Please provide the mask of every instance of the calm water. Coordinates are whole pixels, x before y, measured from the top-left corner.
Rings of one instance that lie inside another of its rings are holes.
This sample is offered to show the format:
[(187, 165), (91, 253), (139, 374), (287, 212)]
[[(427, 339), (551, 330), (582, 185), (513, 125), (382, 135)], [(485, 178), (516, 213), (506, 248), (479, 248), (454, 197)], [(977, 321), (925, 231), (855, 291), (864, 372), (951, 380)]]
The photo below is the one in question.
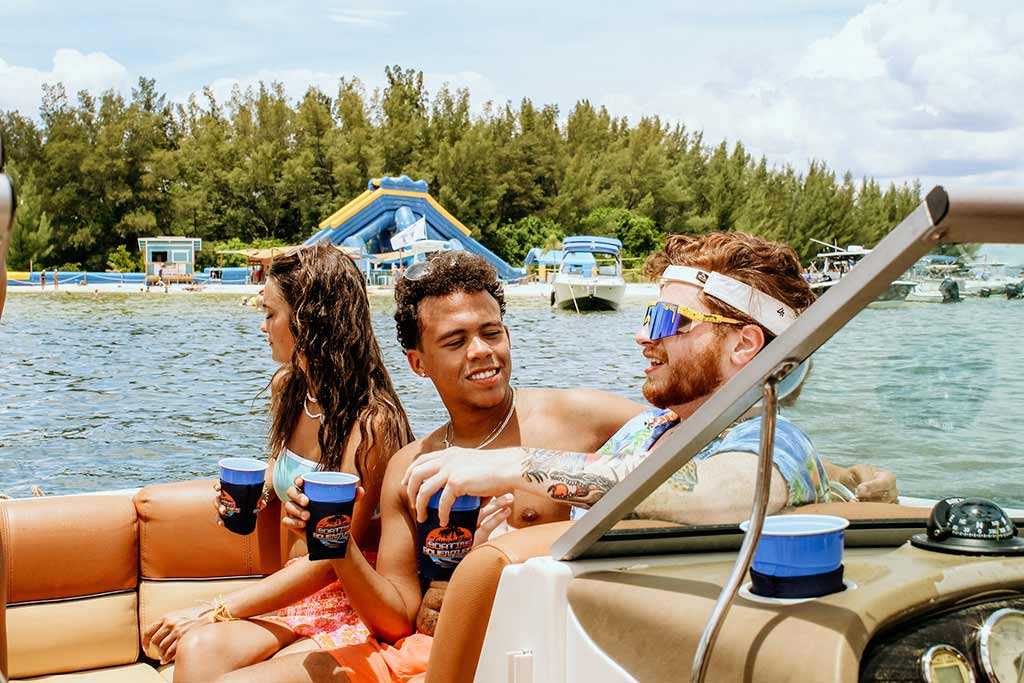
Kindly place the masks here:
[[(216, 458), (226, 455), (261, 455), (264, 448), (266, 397), (258, 397), (274, 369), (259, 327), (260, 313), (239, 305), (239, 296), (59, 295), (12, 295), (0, 331), (0, 491), (22, 497), (37, 483), (48, 493), (93, 491), (214, 475)], [(958, 494), (986, 495), (1006, 504), (1024, 507), (1024, 365), (1020, 361), (1024, 302), (993, 298), (954, 305), (902, 304), (866, 310), (815, 357), (815, 366), (797, 406), (786, 413), (808, 431), (823, 455), (843, 464), (861, 461), (883, 464), (896, 472), (902, 493), (930, 497)], [(580, 315), (549, 310), (544, 301), (512, 301), (507, 318), (513, 341), (516, 384), (523, 386), (597, 386), (641, 401), (642, 362), (631, 339), (643, 304), (638, 299), (617, 312)], [(430, 383), (411, 374), (395, 340), (391, 307), (384, 301), (374, 302), (374, 325), (417, 434), (447, 419)]]

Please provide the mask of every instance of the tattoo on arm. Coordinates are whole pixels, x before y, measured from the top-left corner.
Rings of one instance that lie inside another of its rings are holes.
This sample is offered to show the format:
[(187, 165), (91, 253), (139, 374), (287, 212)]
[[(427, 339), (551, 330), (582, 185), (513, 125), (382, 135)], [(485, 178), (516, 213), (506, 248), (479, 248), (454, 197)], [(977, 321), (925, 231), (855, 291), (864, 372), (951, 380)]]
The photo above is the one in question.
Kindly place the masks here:
[(588, 508), (598, 501), (618, 480), (607, 477), (580, 472), (576, 473), (554, 470), (549, 472), (533, 471), (524, 472), (524, 478), (539, 484), (547, 484), (547, 492), (552, 499), (578, 506)]
[(526, 481), (544, 486), (552, 499), (587, 509), (594, 504), (613, 486), (624, 478), (642, 460), (642, 456), (618, 454), (603, 455), (556, 451), (545, 449), (528, 448), (522, 463), (522, 477)]

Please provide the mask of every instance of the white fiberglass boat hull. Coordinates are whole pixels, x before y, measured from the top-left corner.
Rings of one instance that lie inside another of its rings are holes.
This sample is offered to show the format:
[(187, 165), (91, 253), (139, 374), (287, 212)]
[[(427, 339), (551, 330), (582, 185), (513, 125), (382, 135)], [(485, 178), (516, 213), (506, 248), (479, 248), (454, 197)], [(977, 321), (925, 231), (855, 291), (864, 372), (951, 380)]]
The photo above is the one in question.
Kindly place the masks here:
[(552, 300), (552, 305), (562, 309), (571, 310), (618, 310), (625, 293), (626, 283), (622, 278), (591, 278), (569, 277), (559, 275), (553, 283)]
[(962, 295), (973, 296), (985, 296), (984, 291), (987, 290), (987, 295), (1000, 295), (1004, 293), (1007, 286), (1016, 284), (1018, 280), (1010, 278), (994, 278), (990, 279), (969, 279), (959, 280), (958, 283)]
[[(887, 290), (876, 299), (876, 301), (901, 301), (908, 300), (908, 296), (914, 292), (917, 283), (907, 280), (896, 280), (891, 284)], [(810, 286), (815, 295), (820, 297), (823, 293), (836, 284), (839, 280), (812, 282)]]

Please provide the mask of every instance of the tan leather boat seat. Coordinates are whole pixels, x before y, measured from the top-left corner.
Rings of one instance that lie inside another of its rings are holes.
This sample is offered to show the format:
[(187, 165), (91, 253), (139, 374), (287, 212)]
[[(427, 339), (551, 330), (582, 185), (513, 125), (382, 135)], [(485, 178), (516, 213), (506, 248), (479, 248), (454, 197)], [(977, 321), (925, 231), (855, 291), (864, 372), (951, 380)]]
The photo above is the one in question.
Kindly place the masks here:
[(48, 674), (130, 664), (138, 659), (139, 640), (137, 611), (138, 553), (137, 517), (129, 494), (115, 494), (10, 500), (0, 505), (3, 544), (7, 558), (7, 633), (9, 677), (16, 679)]
[(931, 511), (930, 507), (919, 507), (885, 503), (865, 502), (844, 503), (824, 503), (807, 505), (788, 509), (783, 514), (808, 514), (831, 515), (842, 517), (851, 521), (890, 520), (894, 519), (927, 521)]
[(15, 680), (19, 681), (49, 681), (63, 683), (167, 683), (173, 679), (166, 679), (152, 667), (144, 664), (132, 664), (124, 666), (113, 667), (97, 670), (73, 673), (49, 675)]
[(280, 507), (276, 501), (261, 513), (256, 533), (246, 536), (234, 535), (218, 526), (212, 500), (212, 481), (187, 481), (145, 487), (139, 491), (134, 500), (139, 519), (140, 551), (139, 624), (143, 628), (169, 611), (212, 600), (273, 572), (282, 566), (279, 517)]
[[(0, 580), (0, 598), (6, 590), (6, 614), (0, 609), (0, 640), (6, 635), (8, 676), (13, 680), (94, 681), (170, 681), (174, 669), (165, 666), (161, 673), (140, 652), (140, 629), (167, 611), (214, 599), (281, 567), (279, 507), (275, 504), (261, 514), (256, 533), (240, 537), (218, 527), (212, 501), (212, 480), (154, 485), (136, 493), (61, 496), (0, 502), (0, 554), (6, 565)], [(0, 641), (0, 668), (4, 650)]]

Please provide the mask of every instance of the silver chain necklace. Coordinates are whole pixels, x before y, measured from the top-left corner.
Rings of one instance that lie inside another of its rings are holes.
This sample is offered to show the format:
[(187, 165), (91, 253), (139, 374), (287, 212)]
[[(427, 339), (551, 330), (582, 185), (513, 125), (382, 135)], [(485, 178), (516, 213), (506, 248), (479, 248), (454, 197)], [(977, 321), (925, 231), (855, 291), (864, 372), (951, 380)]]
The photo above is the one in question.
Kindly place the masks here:
[[(509, 423), (516, 407), (516, 389), (511, 387), (512, 399), (508, 412), (498, 426), (479, 444), (475, 448), (480, 449), (489, 445), (501, 435)], [(452, 420), (449, 420), (443, 438), (443, 443), (446, 448), (452, 448), (453, 428)]]

